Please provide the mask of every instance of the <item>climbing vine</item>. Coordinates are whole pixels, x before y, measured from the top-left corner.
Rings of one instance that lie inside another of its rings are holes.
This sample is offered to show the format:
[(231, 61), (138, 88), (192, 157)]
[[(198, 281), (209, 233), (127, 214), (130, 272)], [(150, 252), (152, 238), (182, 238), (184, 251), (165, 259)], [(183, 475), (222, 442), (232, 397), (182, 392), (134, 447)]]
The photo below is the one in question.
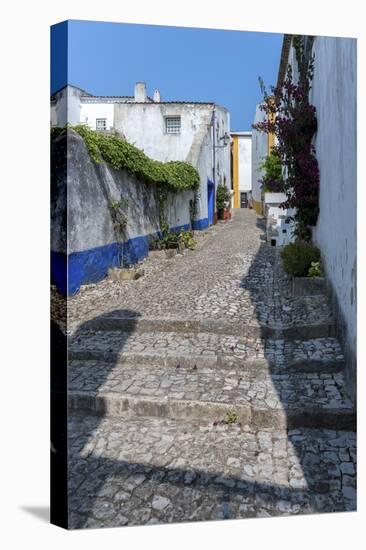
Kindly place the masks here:
[[(169, 190), (175, 192), (191, 189), (196, 190), (199, 185), (199, 176), (197, 170), (189, 163), (178, 161), (162, 162), (149, 158), (144, 152), (128, 142), (120, 136), (116, 134), (105, 134), (92, 130), (84, 125), (70, 127), (75, 131), (83, 138), (91, 158), (95, 162), (105, 162), (116, 169), (125, 169), (134, 174), (145, 182), (165, 187)], [(62, 132), (66, 130), (63, 128), (53, 128), (51, 132), (51, 139), (55, 138)]]
[(286, 194), (287, 199), (282, 207), (295, 209), (296, 236), (310, 241), (311, 235), (310, 227), (316, 224), (319, 211), (319, 170), (312, 139), (317, 129), (316, 109), (309, 101), (309, 93), (313, 77), (314, 63), (314, 56), (309, 54), (305, 47), (304, 37), (296, 36), (293, 40), (299, 74), (295, 85), (291, 67), (289, 64), (284, 81), (277, 87), (272, 86), (270, 96), (266, 91), (260, 78), (264, 100), (261, 109), (266, 113), (266, 120), (253, 125), (253, 128), (266, 133), (273, 133), (277, 139), (277, 143), (272, 149), (272, 153), (280, 158), (283, 174), (283, 190)]

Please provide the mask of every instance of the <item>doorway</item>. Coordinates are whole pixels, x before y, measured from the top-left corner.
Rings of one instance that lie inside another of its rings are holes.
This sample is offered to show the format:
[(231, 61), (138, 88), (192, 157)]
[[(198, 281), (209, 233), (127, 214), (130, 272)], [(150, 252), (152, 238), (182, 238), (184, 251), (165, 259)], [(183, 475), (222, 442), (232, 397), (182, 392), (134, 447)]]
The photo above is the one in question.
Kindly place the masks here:
[(214, 183), (210, 180), (208, 180), (207, 187), (208, 212), (208, 224), (211, 225), (214, 223), (214, 206), (215, 190)]
[(240, 195), (240, 208), (248, 208), (248, 193), (246, 192), (241, 192)]

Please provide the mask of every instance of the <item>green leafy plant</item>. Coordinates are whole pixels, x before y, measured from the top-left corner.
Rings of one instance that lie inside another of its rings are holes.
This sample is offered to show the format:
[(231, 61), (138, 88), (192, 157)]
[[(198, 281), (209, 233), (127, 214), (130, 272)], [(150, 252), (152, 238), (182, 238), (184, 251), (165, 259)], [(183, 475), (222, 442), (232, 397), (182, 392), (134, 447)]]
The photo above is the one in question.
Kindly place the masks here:
[(232, 424), (237, 422), (238, 420), (238, 415), (236, 410), (232, 406), (227, 412), (224, 421), (227, 424)]
[(263, 102), (259, 108), (266, 114), (265, 119), (253, 125), (255, 129), (268, 134), (274, 134), (276, 138), (276, 145), (271, 150), (280, 157), (286, 176), (283, 181), (283, 189), (287, 198), (282, 207), (297, 209), (294, 218), (296, 223), (295, 233), (298, 238), (311, 241), (311, 227), (316, 225), (319, 212), (319, 188), (320, 174), (314, 145), (312, 140), (317, 128), (316, 107), (310, 103), (309, 95), (314, 71), (314, 55), (311, 54), (313, 37), (293, 36), (292, 41), (295, 53), (298, 70), (298, 77), (294, 78), (292, 72), (291, 64), (288, 65), (286, 75), (277, 87), (271, 86), (271, 95), (267, 93), (261, 79), (260, 84), (263, 95)]
[(225, 186), (221, 184), (220, 183), (217, 187), (216, 192), (216, 206), (218, 211), (222, 211), (225, 207), (225, 203), (227, 203), (230, 199), (230, 193), (229, 189)]
[(284, 270), (291, 275), (300, 277), (308, 275), (312, 262), (320, 262), (320, 250), (315, 246), (305, 241), (297, 240), (296, 242), (287, 244), (281, 252)]
[(308, 276), (311, 277), (320, 277), (325, 276), (321, 267), (321, 263), (319, 261), (317, 262), (311, 262), (311, 266), (308, 271)]
[(260, 182), (264, 191), (273, 192), (281, 192), (284, 188), (284, 184), (282, 172), (282, 165), (280, 157), (276, 151), (272, 151), (269, 155), (266, 156), (263, 162), (259, 167), (264, 171), (264, 175)]
[(179, 237), (180, 242), (184, 244), (186, 248), (193, 250), (196, 246), (196, 242), (193, 238), (193, 236), (192, 231), (188, 230), (187, 231), (183, 230), (181, 230)]
[(181, 242), (186, 248), (193, 250), (196, 246), (196, 242), (193, 238), (193, 233), (189, 230), (181, 230), (180, 232), (174, 231), (168, 231), (168, 232), (156, 237), (151, 237), (149, 245), (150, 250), (162, 250), (174, 248), (178, 248)]
[[(199, 185), (199, 175), (196, 169), (188, 163), (179, 161), (162, 162), (149, 158), (144, 152), (128, 142), (120, 136), (115, 134), (105, 134), (92, 130), (84, 125), (77, 125), (70, 128), (75, 131), (83, 138), (91, 158), (94, 162), (99, 163), (104, 161), (117, 170), (125, 169), (134, 174), (145, 182), (165, 187), (171, 191), (181, 191), (189, 189), (197, 189)], [(67, 128), (59, 129), (53, 128), (51, 132), (51, 140), (58, 136), (63, 131), (67, 132)]]

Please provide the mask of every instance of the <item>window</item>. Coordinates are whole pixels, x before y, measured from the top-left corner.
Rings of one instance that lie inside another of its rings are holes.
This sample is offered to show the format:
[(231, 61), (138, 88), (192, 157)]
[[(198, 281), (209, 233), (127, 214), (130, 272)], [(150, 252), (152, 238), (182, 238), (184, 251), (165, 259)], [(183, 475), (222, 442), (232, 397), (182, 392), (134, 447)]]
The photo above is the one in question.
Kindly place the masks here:
[(180, 133), (181, 125), (181, 117), (179, 116), (175, 116), (173, 117), (166, 117), (165, 120), (165, 125), (166, 133), (171, 134), (178, 134)]
[(97, 118), (96, 121), (96, 130), (105, 131), (107, 127), (106, 120), (106, 118)]

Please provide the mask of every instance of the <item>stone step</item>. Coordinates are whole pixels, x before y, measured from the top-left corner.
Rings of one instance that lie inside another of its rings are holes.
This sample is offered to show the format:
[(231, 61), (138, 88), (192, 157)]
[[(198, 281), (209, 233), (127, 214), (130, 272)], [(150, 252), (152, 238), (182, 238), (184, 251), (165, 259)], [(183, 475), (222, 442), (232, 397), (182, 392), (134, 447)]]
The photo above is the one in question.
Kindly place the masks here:
[(283, 339), (274, 340), (269, 339), (219, 335), (210, 333), (167, 333), (163, 332), (133, 333), (118, 331), (99, 331), (79, 334), (69, 339), (69, 360), (92, 360), (117, 363), (133, 363), (139, 366), (151, 366), (162, 365), (173, 368), (179, 365), (190, 367), (199, 366), (230, 368), (234, 366), (239, 367), (243, 370), (267, 370), (271, 373), (289, 371), (300, 372), (334, 372), (344, 369), (344, 357), (339, 342), (334, 338), (327, 338), (287, 341)]
[(356, 510), (355, 476), (356, 460), (356, 433), (331, 430), (251, 430), (247, 427), (241, 429), (236, 425), (210, 425), (156, 418), (101, 418), (96, 415), (69, 414), (68, 444), (69, 528), (98, 527), (258, 517)]
[(333, 320), (327, 321), (304, 323), (294, 323), (288, 326), (273, 323), (263, 324), (237, 320), (211, 318), (192, 319), (170, 318), (136, 317), (110, 316), (104, 315), (97, 318), (85, 321), (82, 325), (74, 326), (73, 332), (98, 331), (150, 332), (203, 332), (227, 335), (236, 335), (257, 338), (277, 338), (296, 339), (323, 338), (337, 336)]
[(177, 368), (158, 366), (154, 368), (132, 365), (70, 361), (68, 373), (68, 397), (70, 410), (82, 410), (115, 416), (128, 412), (133, 416), (155, 416), (163, 418), (223, 422), (230, 411), (234, 411), (235, 420), (242, 424), (258, 428), (275, 426), (279, 428), (316, 427), (343, 429), (353, 429), (355, 424), (355, 414), (352, 402), (347, 395), (343, 374), (276, 374), (245, 372), (241, 369), (219, 369), (215, 367)]

